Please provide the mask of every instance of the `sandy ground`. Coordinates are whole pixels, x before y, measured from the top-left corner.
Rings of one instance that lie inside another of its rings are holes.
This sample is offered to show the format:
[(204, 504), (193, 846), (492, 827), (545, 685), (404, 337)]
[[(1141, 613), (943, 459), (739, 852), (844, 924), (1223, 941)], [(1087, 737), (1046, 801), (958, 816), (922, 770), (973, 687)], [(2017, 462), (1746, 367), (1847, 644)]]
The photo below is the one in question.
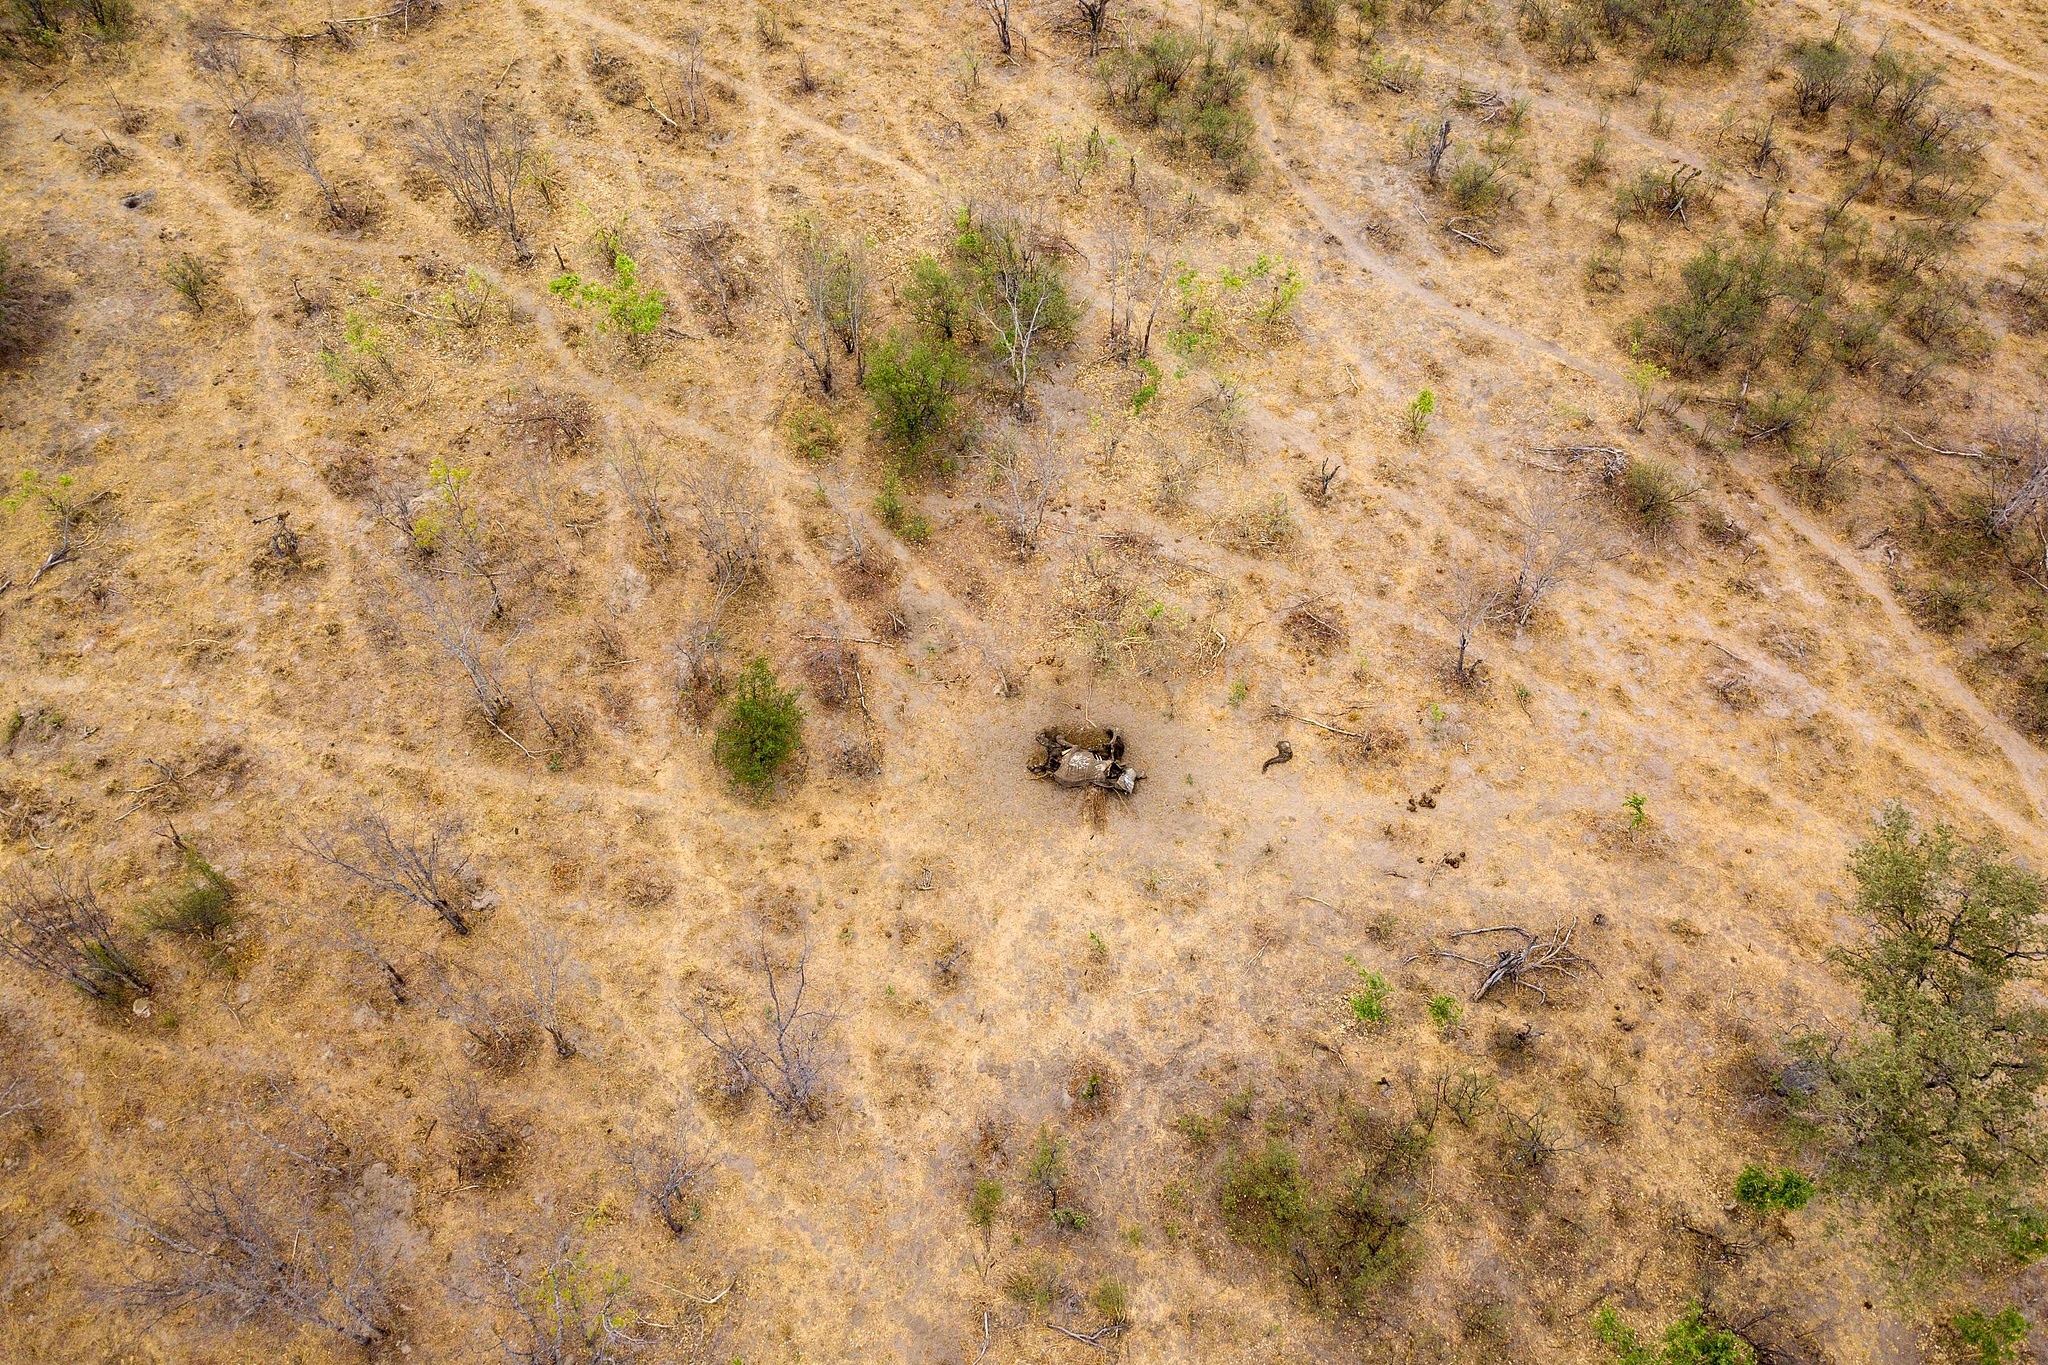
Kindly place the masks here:
[[(385, 1359), (495, 1359), (491, 1314), (465, 1298), (491, 1236), (531, 1249), (566, 1233), (629, 1280), (652, 1360), (1092, 1360), (1095, 1285), (1127, 1285), (1131, 1325), (1105, 1345), (1126, 1360), (1594, 1361), (1589, 1311), (1607, 1297), (1650, 1325), (1694, 1299), (1783, 1315), (1800, 1360), (1918, 1361), (1942, 1308), (1898, 1296), (1852, 1218), (1824, 1207), (1760, 1230), (1724, 1208), (1736, 1169), (1789, 1156), (1762, 1102), (1787, 1035), (1854, 1015), (1825, 954), (1848, 935), (1842, 858), (1889, 799), (2040, 859), (2048, 770), (1986, 645), (2041, 606), (2006, 578), (1960, 634), (1917, 625), (1907, 507), (1913, 492), (1874, 442), (1847, 501), (1817, 510), (1787, 492), (1782, 451), (1713, 435), (1712, 403), (1679, 404), (1632, 431), (1623, 332), (1705, 236), (1736, 231), (1778, 183), (1796, 219), (1828, 201), (1830, 134), (1794, 128), (1776, 181), (1733, 170), (1705, 222), (1627, 232), (1619, 294), (1581, 284), (1622, 170), (1667, 159), (1728, 163), (1721, 113), (1782, 100), (1782, 42), (1832, 28), (1833, 11), (1774, 4), (1736, 65), (1633, 81), (1627, 56), (1560, 69), (1483, 7), (1386, 32), (1426, 73), (1412, 95), (1362, 91), (1354, 51), (1253, 84), (1261, 173), (1240, 193), (1111, 117), (1063, 10), (1020, 9), (1025, 56), (1004, 65), (968, 6), (857, 4), (783, 14), (774, 47), (747, 6), (532, 0), (245, 48), (261, 100), (303, 89), (322, 171), (365, 221), (336, 226), (298, 164), (241, 129), (194, 68), (199, 12), (145, 4), (128, 39), (9, 67), (0, 101), (0, 240), (59, 302), (46, 346), (0, 378), (9, 463), (105, 493), (72, 560), (25, 584), (53, 543), (32, 505), (6, 517), (0, 709), (17, 715), (0, 768), (9, 862), (87, 866), (157, 987), (146, 1014), (109, 1012), (20, 970), (0, 975), (9, 1046), (38, 1106), (3, 1130), (0, 1267), (9, 1360), (351, 1359), (335, 1336), (111, 1311), (93, 1290), (143, 1263), (109, 1210), (160, 1207), (193, 1177), (259, 1155), (280, 1092), (332, 1124), (349, 1156), (337, 1201), (382, 1202), (395, 1255)], [(992, 378), (969, 406), (985, 446), (1059, 451), (1067, 471), (1035, 555), (1012, 549), (982, 465), (908, 490), (935, 529), (913, 545), (869, 515), (886, 466), (858, 395), (825, 404), (842, 443), (814, 459), (789, 439), (789, 413), (816, 402), (774, 297), (782, 237), (799, 214), (867, 239), (885, 326), (912, 256), (943, 249), (962, 201), (1003, 192), (1058, 219), (1087, 315), (1020, 428)], [(1278, 1265), (1228, 1238), (1215, 1205), (1218, 1152), (1281, 1135), (1316, 1151), (1347, 1103), (1390, 1115), (1463, 1068), (1499, 1078), (1499, 1113), (1443, 1122), (1415, 1205), (1417, 1264), (1361, 1317), (1317, 1313)], [(622, 428), (660, 450), (679, 527), (715, 471), (738, 471), (767, 520), (769, 572), (725, 613), (726, 664), (766, 656), (790, 679), (835, 631), (863, 661), (860, 704), (810, 707), (805, 759), (765, 803), (727, 789), (673, 651), (713, 594), (689, 534), (670, 567), (651, 552), (606, 460)], [(2043, 7), (1861, 5), (1851, 29), (1947, 62), (1951, 96), (1990, 109), (1996, 197), (1971, 226), (1959, 266), (1986, 280), (2038, 251), (2048, 223)], [(1134, 415), (1133, 372), (1103, 353), (1108, 232), (1150, 221), (1159, 254), (1208, 273), (1284, 258), (1308, 283), (1289, 323), (1233, 326)], [(423, 490), (432, 459), (471, 471), (508, 610), (483, 636), (515, 699), (506, 736), (484, 725), (405, 584), (427, 574), (376, 507), (379, 486)], [(572, 946), (571, 1057), (480, 1067), (422, 988), (405, 1007), (319, 928), (343, 906), (417, 983), (437, 959), (501, 980), (525, 925), (550, 925)], [(726, 1098), (684, 1008), (708, 987), (751, 1012), (755, 942), (811, 947), (809, 991), (831, 1017), (824, 1117), (804, 1125)], [(471, 230), (407, 150), (421, 115), (477, 91), (531, 117), (554, 185), (532, 208), (533, 263)], [(1450, 238), (1400, 145), (1407, 126), (1462, 83), (1529, 96), (1526, 167), (1485, 251)], [(1525, 626), (1483, 630), (1484, 685), (1454, 683), (1443, 604), (1463, 566), (1511, 562), (1514, 508), (1583, 501), (1590, 553)], [(366, 810), (409, 830), (457, 821), (483, 907), (472, 936), (336, 879), (299, 846)], [(1984, 308), (1995, 345), (1903, 406), (1877, 382), (1841, 380), (1834, 415), (1877, 433), (1898, 416), (1957, 442), (2038, 395), (2046, 351)], [(1435, 956), (1455, 930), (1576, 926), (1591, 969), (1549, 995), (1491, 996), (1440, 1035), (1424, 1005), (1475, 987), (1473, 969)], [(674, 308), (651, 343), (631, 348), (546, 291), (560, 260), (593, 271), (592, 226), (611, 223)], [(695, 1230), (671, 1241), (624, 1180), (615, 1149), (677, 1107), (718, 1169)], [(1617, 445), (1691, 471), (1701, 492), (1668, 534), (1643, 534), (1543, 449)], [(1034, 732), (1067, 721), (1117, 725), (1144, 779), (1134, 799), (1088, 804), (1025, 771)], [(236, 885), (237, 928), (215, 952), (141, 930), (136, 917), (177, 875), (172, 826)], [(605, 90), (655, 67), (700, 30), (711, 117), (681, 135)], [(711, 207), (732, 216), (750, 289), (721, 328), (674, 225)], [(478, 1183), (457, 1172), (449, 1103), (475, 1085), (522, 1135), (510, 1170)], [(593, 438), (551, 460), (505, 419), (536, 387), (588, 400)], [(1056, 1231), (1023, 1171), (1041, 1129), (1065, 1140), (1085, 1230)], [(1097, 656), (1074, 603), (1113, 576), (1152, 622)], [(1501, 1113), (1553, 1115), (1575, 1147), (1535, 1174), (1508, 1159)], [(1283, 546), (1248, 551), (1232, 515), (1278, 493), (1299, 529)], [(389, 360), (364, 389), (322, 369), (353, 325)], [(469, 268), (494, 298), (474, 330), (431, 321)], [(1351, 1019), (1352, 958), (1393, 985), (1386, 1024)], [(312, 11), (272, 5), (218, 15), (252, 34), (320, 25)], [(162, 272), (190, 252), (214, 279), (203, 312), (182, 307)], [(1585, 185), (1569, 171), (1605, 111), (1615, 173)], [(1010, 1189), (987, 1242), (965, 1215), (976, 1178)], [(1419, 444), (1400, 431), (1402, 406), (1429, 385), (1440, 416)], [(263, 518), (287, 511), (301, 565), (269, 560)], [(1230, 1112), (1221, 1144), (1194, 1145), (1176, 1120)], [(1324, 456), (1345, 467), (1326, 502), (1299, 487)], [(1304, 602), (1337, 631), (1306, 645), (1287, 623)], [(1005, 1291), (1025, 1271), (1060, 1286), (1038, 1306)], [(878, 744), (879, 774), (849, 772), (842, 744)], [(1099, 169), (1076, 160), (1092, 129), (1119, 139)], [(1243, 387), (1241, 415), (1217, 416), (1216, 379)], [(1228, 6), (1211, 20), (1232, 34), (1266, 17)], [(1184, 501), (1157, 497), (1162, 469), (1189, 476)], [(2034, 1274), (1997, 1292), (2039, 1309)]]

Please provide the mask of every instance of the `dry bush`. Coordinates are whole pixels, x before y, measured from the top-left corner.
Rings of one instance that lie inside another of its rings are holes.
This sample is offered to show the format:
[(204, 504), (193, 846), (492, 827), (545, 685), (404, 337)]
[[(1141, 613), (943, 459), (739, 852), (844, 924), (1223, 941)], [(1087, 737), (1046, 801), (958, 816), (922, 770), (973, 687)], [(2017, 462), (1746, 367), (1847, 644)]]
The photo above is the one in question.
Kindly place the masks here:
[(531, 125), (515, 111), (496, 109), (481, 104), (475, 109), (447, 109), (424, 116), (413, 150), (422, 168), (437, 178), (456, 201), (472, 228), (501, 232), (522, 263), (533, 257), (522, 212), (535, 159)]
[(643, 1135), (629, 1122), (628, 1143), (618, 1158), (632, 1182), (674, 1238), (686, 1236), (701, 1216), (703, 1198), (709, 1193), (716, 1162), (701, 1152), (690, 1139), (684, 1106), (679, 1104), (671, 1122), (653, 1135)]
[(176, 1180), (177, 1203), (154, 1215), (118, 1204), (111, 1212), (129, 1243), (145, 1254), (128, 1280), (113, 1287), (118, 1301), (153, 1316), (189, 1309), (233, 1329), (252, 1324), (281, 1329), (310, 1326), (367, 1347), (385, 1337), (385, 1283), (390, 1251), (388, 1231), (362, 1201), (320, 1201), (307, 1189), (252, 1168), (232, 1177), (209, 1174)]
[(833, 637), (808, 653), (803, 662), (806, 695), (822, 707), (832, 710), (843, 708), (850, 702), (860, 703), (864, 710), (865, 668), (858, 649), (835, 632)]
[(496, 969), (450, 964), (431, 957), (426, 960), (424, 973), (436, 1011), (459, 1027), (464, 1035), (463, 1051), (473, 1063), (490, 1070), (511, 1071), (531, 1056), (535, 1040), (531, 1002), (501, 980)]
[(720, 1088), (733, 1097), (758, 1088), (785, 1119), (812, 1121), (821, 1117), (834, 1059), (825, 1036), (834, 1016), (806, 1004), (811, 947), (807, 937), (789, 964), (779, 966), (764, 934), (758, 941), (750, 964), (760, 979), (767, 998), (760, 1012), (761, 1026), (741, 1025), (736, 1031), (731, 1016), (702, 998), (684, 1009), (684, 1017), (712, 1049), (720, 1073)]
[(559, 460), (581, 452), (595, 428), (594, 412), (588, 400), (573, 392), (537, 387), (525, 395), (504, 405), (498, 412), (498, 423), (531, 448), (550, 460)]
[(626, 1303), (627, 1277), (593, 1265), (586, 1250), (567, 1234), (543, 1242), (533, 1253), (521, 1254), (504, 1238), (493, 1238), (484, 1245), (469, 1289), (461, 1295), (480, 1307), (497, 1348), (491, 1353), (522, 1365), (624, 1365), (642, 1358), (653, 1339), (633, 1334), (642, 1316)]
[(711, 319), (715, 332), (728, 335), (734, 328), (733, 309), (753, 294), (752, 266), (738, 222), (730, 212), (701, 199), (686, 217), (670, 225), (666, 231), (679, 241), (684, 256), (690, 265), (700, 310)]
[(646, 85), (639, 77), (630, 59), (623, 54), (606, 48), (593, 38), (585, 59), (585, 71), (602, 96), (614, 105), (631, 106), (639, 104), (647, 93)]
[(1244, 500), (1227, 515), (1224, 526), (1228, 543), (1247, 553), (1268, 553), (1290, 545), (1299, 538), (1300, 524), (1285, 493), (1275, 492), (1268, 495)]
[(760, 492), (738, 467), (718, 462), (694, 479), (690, 486), (697, 513), (697, 540), (708, 566), (714, 591), (713, 615), (720, 615), (734, 597), (764, 575), (767, 563), (766, 512)]
[(1321, 602), (1320, 598), (1312, 598), (1292, 608), (1283, 616), (1280, 629), (1283, 636), (1292, 646), (1309, 655), (1320, 657), (1333, 653), (1349, 643), (1349, 630), (1340, 612)]
[(58, 308), (66, 296), (43, 286), (38, 271), (16, 259), (16, 253), (0, 245), (0, 372), (21, 365), (41, 349), (50, 334)]
[(455, 843), (457, 826), (445, 821), (424, 834), (399, 834), (383, 816), (366, 812), (346, 825), (341, 834), (302, 835), (297, 847), (303, 853), (370, 888), (432, 911), (456, 934), (469, 934), (473, 899), (471, 866)]
[(111, 918), (99, 902), (88, 872), (52, 866), (38, 878), (25, 864), (14, 869), (0, 898), (0, 954), (34, 971), (68, 982), (98, 1000), (132, 992), (146, 995), (152, 989), (133, 962), (114, 941)]
[(463, 1183), (488, 1187), (502, 1186), (509, 1177), (523, 1142), (521, 1127), (515, 1119), (483, 1094), (473, 1082), (466, 1082), (451, 1094), (443, 1113), (451, 1138), (457, 1176)]

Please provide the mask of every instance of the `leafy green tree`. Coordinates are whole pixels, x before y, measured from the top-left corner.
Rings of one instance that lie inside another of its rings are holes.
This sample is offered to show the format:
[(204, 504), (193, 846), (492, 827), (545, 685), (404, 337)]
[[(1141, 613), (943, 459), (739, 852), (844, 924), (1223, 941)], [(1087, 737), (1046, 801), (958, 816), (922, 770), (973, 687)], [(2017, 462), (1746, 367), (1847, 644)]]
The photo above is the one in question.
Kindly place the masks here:
[(929, 335), (951, 342), (963, 340), (971, 328), (971, 282), (964, 281), (959, 273), (949, 269), (928, 253), (913, 260), (909, 279), (905, 286), (905, 300), (913, 320)]
[(739, 676), (725, 723), (716, 732), (714, 750), (716, 759), (736, 784), (759, 794), (771, 787), (778, 772), (801, 744), (802, 717), (797, 690), (781, 688), (767, 660), (755, 658)]
[(922, 464), (932, 444), (953, 425), (957, 394), (969, 377), (967, 366), (954, 343), (943, 337), (916, 336), (909, 338), (894, 336), (868, 363), (865, 386), (875, 406), (875, 422), (881, 434), (899, 449), (912, 469)]
[(1904, 807), (1893, 804), (1880, 816), (1874, 835), (1851, 854), (1857, 911), (1870, 927), (1866, 938), (1835, 956), (1863, 993), (1861, 1026), (1845, 1037), (1811, 1036), (1797, 1043), (1799, 1061), (1789, 1073), (1800, 1121), (1827, 1147), (1826, 1184), (1879, 1210), (1905, 1259), (1924, 1271), (2008, 1257), (2030, 1262), (2048, 1251), (2048, 1219), (2037, 1200), (2038, 1175), (2048, 1158), (2048, 1123), (2039, 1104), (2048, 1082), (2048, 1012), (2034, 1002), (2035, 966), (2048, 952), (2041, 877), (2009, 861), (1996, 844), (1966, 845), (1943, 823), (1923, 831)]

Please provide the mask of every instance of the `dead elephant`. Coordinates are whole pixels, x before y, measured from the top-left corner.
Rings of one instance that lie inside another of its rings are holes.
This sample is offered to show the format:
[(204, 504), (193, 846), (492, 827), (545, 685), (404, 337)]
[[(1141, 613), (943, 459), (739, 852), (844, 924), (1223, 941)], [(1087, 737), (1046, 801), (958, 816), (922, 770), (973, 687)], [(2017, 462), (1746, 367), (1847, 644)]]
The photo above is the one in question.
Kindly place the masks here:
[(1048, 729), (1039, 733), (1035, 755), (1029, 770), (1064, 787), (1092, 787), (1125, 794), (1133, 793), (1141, 775), (1122, 763), (1125, 747), (1123, 737), (1113, 729), (1094, 727), (1079, 730)]

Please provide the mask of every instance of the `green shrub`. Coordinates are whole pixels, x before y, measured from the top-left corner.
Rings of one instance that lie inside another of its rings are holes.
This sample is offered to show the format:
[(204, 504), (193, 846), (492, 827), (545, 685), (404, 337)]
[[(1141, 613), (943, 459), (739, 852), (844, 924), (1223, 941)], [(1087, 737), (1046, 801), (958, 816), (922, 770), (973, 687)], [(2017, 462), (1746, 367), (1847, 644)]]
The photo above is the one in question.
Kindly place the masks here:
[(1099, 1314), (1109, 1323), (1122, 1324), (1129, 1321), (1128, 1293), (1125, 1286), (1118, 1281), (1106, 1279), (1098, 1284), (1091, 1296), (1091, 1303)]
[(1424, 387), (1405, 409), (1404, 425), (1411, 439), (1419, 442), (1426, 433), (1432, 421), (1437, 405), (1436, 397), (1431, 389)]
[(1233, 1151), (1224, 1161), (1219, 1198), (1226, 1227), (1236, 1239), (1275, 1254), (1285, 1254), (1293, 1237), (1309, 1219), (1309, 1191), (1294, 1150), (1275, 1138), (1256, 1157)]
[(1611, 1305), (1603, 1305), (1595, 1315), (1595, 1330), (1612, 1352), (1616, 1365), (1755, 1365), (1755, 1354), (1736, 1334), (1708, 1323), (1704, 1308), (1696, 1303), (1667, 1327), (1660, 1342), (1654, 1346), (1643, 1346), (1635, 1330), (1622, 1321)]
[(143, 913), (145, 925), (150, 930), (210, 940), (232, 924), (231, 904), (235, 892), (229, 880), (194, 849), (184, 846), (182, 855), (187, 884), (168, 898), (164, 903)]
[(213, 269), (199, 256), (186, 251), (163, 269), (163, 277), (193, 314), (204, 314), (212, 299), (217, 286)]
[(1132, 124), (1161, 129), (1173, 150), (1198, 152), (1224, 173), (1226, 181), (1238, 189), (1249, 183), (1257, 168), (1254, 124), (1246, 104), (1249, 89), (1247, 45), (1235, 44), (1226, 49), (1212, 40), (1204, 41), (1178, 29), (1160, 28), (1139, 45), (1108, 50), (1099, 58), (1097, 70), (1110, 106)]
[(1775, 1174), (1763, 1167), (1753, 1165), (1743, 1168), (1735, 1181), (1734, 1192), (1738, 1202), (1759, 1213), (1798, 1211), (1808, 1203), (1815, 1191), (1813, 1182), (1796, 1170), (1789, 1168)]
[(1623, 467), (1613, 489), (1625, 515), (1649, 532), (1660, 532), (1668, 529), (1676, 519), (1679, 508), (1697, 498), (1702, 490), (1698, 485), (1684, 479), (1662, 461), (1646, 458), (1630, 458)]
[(1767, 242), (1740, 249), (1709, 243), (1681, 268), (1684, 297), (1653, 310), (1650, 333), (1653, 346), (1668, 359), (1671, 369), (1680, 374), (1711, 373), (1760, 332), (1780, 288), (1777, 256)]
[(1367, 970), (1350, 955), (1346, 955), (1345, 960), (1356, 972), (1360, 980), (1360, 989), (1349, 997), (1349, 1005), (1353, 1014), (1360, 1022), (1369, 1026), (1375, 1026), (1385, 1021), (1390, 988), (1384, 977), (1379, 972)]
[(922, 544), (929, 540), (932, 530), (930, 523), (921, 511), (904, 499), (901, 478), (892, 472), (885, 477), (874, 504), (876, 514), (886, 527), (905, 541), (912, 544)]
[(2030, 1324), (2016, 1309), (2008, 1308), (1988, 1317), (1977, 1309), (1966, 1310), (1952, 1319), (1952, 1327), (1970, 1365), (2018, 1365), (2027, 1358), (2025, 1343)]
[(1835, 35), (1825, 40), (1802, 42), (1794, 46), (1791, 56), (1799, 112), (1804, 116), (1824, 116), (1850, 89), (1853, 65), (1851, 53)]
[(739, 676), (724, 724), (716, 732), (714, 750), (716, 759), (735, 783), (760, 795), (771, 787), (778, 772), (801, 744), (802, 713), (798, 705), (798, 691), (781, 689), (767, 660), (756, 657)]
[(971, 1225), (985, 1232), (992, 1228), (1005, 1196), (1005, 1189), (998, 1181), (982, 1179), (976, 1181), (969, 1201), (968, 1218)]
[(927, 451), (952, 425), (956, 411), (956, 394), (969, 378), (966, 364), (953, 341), (941, 336), (892, 337), (868, 361), (865, 386), (875, 406), (875, 424), (881, 435), (898, 449), (905, 465), (914, 470), (926, 463)]
[(567, 301), (601, 307), (600, 328), (635, 337), (643, 337), (654, 333), (665, 319), (667, 308), (665, 297), (659, 289), (639, 286), (637, 263), (622, 251), (614, 251), (613, 258), (614, 283), (609, 285), (587, 280), (572, 272), (564, 272), (549, 283), (549, 292)]
[(1429, 1002), (1428, 1011), (1440, 1034), (1449, 1034), (1459, 1023), (1462, 1017), (1462, 1009), (1456, 997), (1446, 993), (1436, 993)]
[(1806, 1135), (1825, 1143), (1830, 1187), (1877, 1210), (1908, 1268), (1933, 1274), (1961, 1264), (2036, 1259), (2048, 1252), (2048, 1227), (2033, 1175), (2048, 1158), (2048, 1123), (2040, 1106), (2048, 1075), (2038, 1040), (2048, 1031), (2048, 1012), (2034, 1002), (2035, 961), (2048, 953), (2041, 877), (2006, 858), (1998, 845), (1967, 846), (1941, 822), (1924, 831), (1902, 806), (1892, 805), (1850, 858), (1858, 916), (1870, 927), (1865, 939), (1836, 953), (1837, 962), (1862, 990), (1861, 1027), (1846, 1037), (1819, 1034), (1799, 1041), (1788, 1088)]
[(912, 319), (929, 335), (947, 342), (965, 340), (971, 328), (971, 283), (927, 253), (913, 260), (910, 278), (905, 287), (905, 301)]

